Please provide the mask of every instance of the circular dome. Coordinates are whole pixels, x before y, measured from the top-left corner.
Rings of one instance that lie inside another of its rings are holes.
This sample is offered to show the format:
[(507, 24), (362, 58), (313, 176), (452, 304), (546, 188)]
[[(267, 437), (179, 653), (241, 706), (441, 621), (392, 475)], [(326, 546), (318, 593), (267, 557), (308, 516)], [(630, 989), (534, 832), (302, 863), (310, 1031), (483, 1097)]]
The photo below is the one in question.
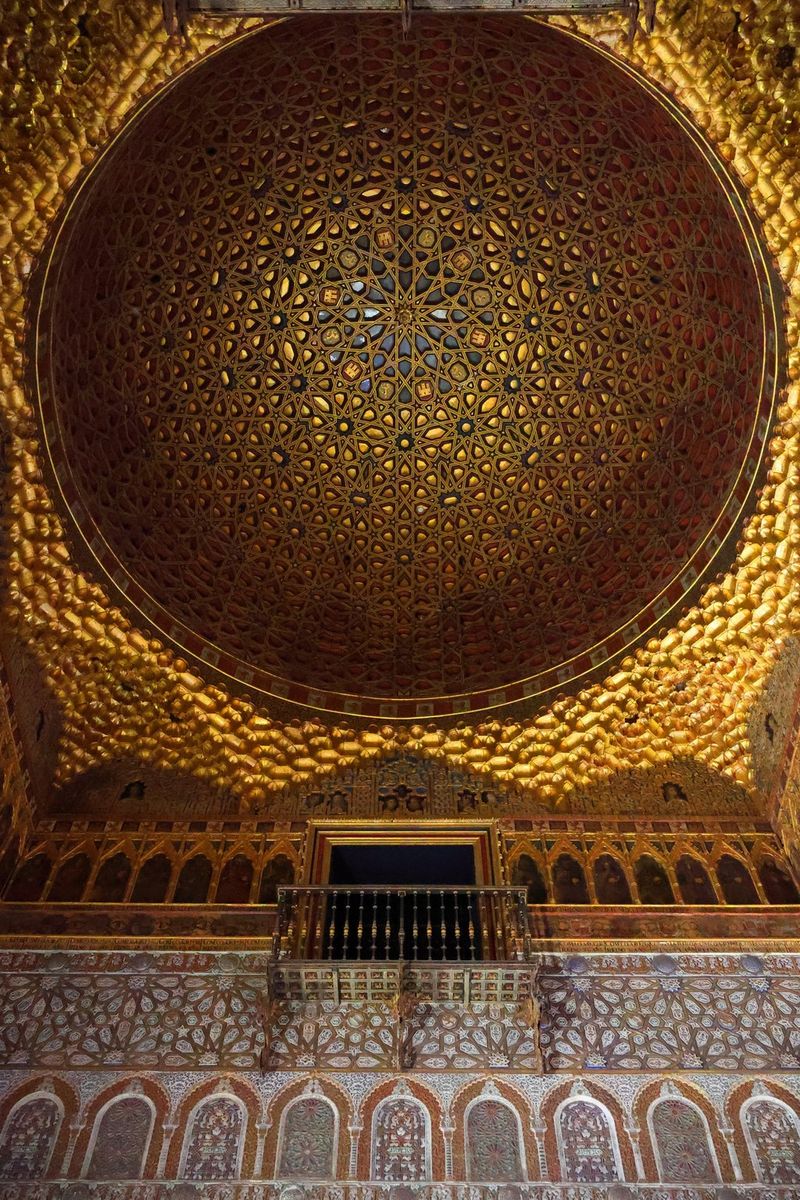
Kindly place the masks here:
[(51, 461), (71, 518), (111, 583), (173, 643), (229, 678), (301, 704), (368, 716), (440, 716), (528, 699), (606, 665), (685, 598), (738, 521), (760, 459), (775, 387), (775, 298), (748, 214), (714, 156), (671, 103), (608, 55), (568, 35), (523, 18), (418, 16), (405, 41), (394, 18), (377, 16), (297, 18), (233, 43), (183, 76), (140, 111), (92, 170), (66, 216), (44, 279), (38, 320), (39, 392)]

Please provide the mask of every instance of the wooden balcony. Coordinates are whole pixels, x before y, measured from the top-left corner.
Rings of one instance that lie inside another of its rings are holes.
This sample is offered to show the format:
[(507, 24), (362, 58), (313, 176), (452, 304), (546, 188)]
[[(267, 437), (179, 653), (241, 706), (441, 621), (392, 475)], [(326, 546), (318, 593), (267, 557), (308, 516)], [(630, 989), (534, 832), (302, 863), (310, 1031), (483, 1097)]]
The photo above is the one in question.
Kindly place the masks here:
[(525, 962), (531, 958), (531, 941), (525, 888), (453, 887), (305, 887), (279, 888), (277, 917), (273, 940), (273, 957), (278, 961), (295, 960), (364, 962)]
[(484, 1000), (517, 1003), (531, 996), (535, 973), (525, 888), (453, 887), (306, 887), (281, 887), (273, 939), (269, 989), (274, 1000), (351, 1002), (396, 1000), (399, 995), (418, 1000), (476, 1002)]

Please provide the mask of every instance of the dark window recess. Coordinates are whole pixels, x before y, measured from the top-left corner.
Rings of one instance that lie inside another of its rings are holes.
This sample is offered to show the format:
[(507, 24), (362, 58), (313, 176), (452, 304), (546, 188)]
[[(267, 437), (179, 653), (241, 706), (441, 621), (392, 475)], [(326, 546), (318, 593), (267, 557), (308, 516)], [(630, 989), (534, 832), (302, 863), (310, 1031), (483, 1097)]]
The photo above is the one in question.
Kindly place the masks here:
[(715, 905), (719, 902), (710, 877), (702, 862), (692, 855), (683, 855), (676, 864), (676, 875), (683, 900), (686, 904), (697, 905)]
[(277, 855), (265, 864), (261, 877), (259, 896), (259, 904), (273, 904), (277, 902), (277, 891), (279, 887), (291, 885), (294, 881), (294, 867), (290, 860), (284, 855)]
[(117, 903), (123, 900), (131, 872), (131, 863), (125, 854), (119, 853), (104, 861), (97, 872), (90, 896), (91, 901), (97, 903)]
[(716, 867), (717, 876), (727, 904), (732, 905), (758, 905), (760, 901), (754, 883), (746, 866), (737, 858), (731, 855), (722, 855), (719, 860)]
[(759, 868), (759, 875), (769, 904), (797, 904), (800, 900), (797, 887), (788, 869), (773, 858), (769, 857), (764, 859)]
[(59, 868), (48, 896), (48, 900), (60, 902), (75, 902), (80, 901), (87, 883), (91, 867), (90, 860), (86, 854), (77, 854), (66, 860)]
[(138, 800), (143, 798), (145, 793), (145, 785), (143, 781), (139, 780), (127, 783), (123, 788), (119, 797), (121, 801), (130, 800)]
[(216, 894), (216, 902), (222, 904), (245, 904), (249, 902), (253, 875), (253, 862), (243, 854), (237, 854), (227, 861), (222, 868)]
[(606, 854), (599, 856), (594, 864), (594, 875), (595, 889), (598, 903), (610, 905), (627, 905), (632, 903), (632, 897), (629, 884), (621, 865), (612, 855)]
[(331, 854), (329, 880), (330, 887), (339, 884), (372, 885), (472, 886), (476, 883), (474, 848), (463, 844), (418, 844), (413, 842), (405, 845), (380, 844), (364, 845), (333, 845)]
[(666, 905), (675, 903), (672, 888), (665, 869), (658, 861), (648, 855), (644, 855), (637, 860), (635, 867), (635, 875), (641, 903), (647, 905)]
[(184, 864), (179, 876), (175, 891), (174, 898), (174, 903), (206, 903), (212, 872), (212, 866), (210, 861), (202, 855), (196, 855)]
[(560, 904), (590, 904), (590, 899), (586, 879), (583, 869), (579, 862), (569, 854), (562, 854), (556, 860), (552, 869), (553, 888), (555, 901)]
[(536, 862), (529, 855), (521, 854), (514, 864), (511, 880), (512, 886), (527, 888), (527, 899), (529, 904), (541, 904), (546, 903), (548, 898), (546, 886), (541, 872)]
[(135, 903), (164, 903), (172, 872), (172, 864), (169, 858), (163, 854), (157, 854), (146, 860), (141, 867), (132, 891), (131, 900)]
[(41, 853), (28, 860), (19, 867), (11, 883), (6, 898), (13, 901), (26, 902), (34, 902), (39, 900), (49, 877), (52, 867), (52, 860), (45, 853)]
[[(410, 958), (412, 946), (416, 946), (415, 958), (436, 960), (480, 957), (479, 919), (476, 900), (467, 894), (458, 895), (436, 892), (435, 886), (475, 886), (475, 858), (472, 846), (446, 843), (422, 844), (412, 842), (403, 845), (379, 844), (364, 846), (334, 845), (330, 858), (329, 887), (361, 885), (366, 891), (345, 890), (329, 899), (323, 956), (337, 959)], [(369, 886), (395, 886), (404, 890), (404, 895), (371, 893)]]

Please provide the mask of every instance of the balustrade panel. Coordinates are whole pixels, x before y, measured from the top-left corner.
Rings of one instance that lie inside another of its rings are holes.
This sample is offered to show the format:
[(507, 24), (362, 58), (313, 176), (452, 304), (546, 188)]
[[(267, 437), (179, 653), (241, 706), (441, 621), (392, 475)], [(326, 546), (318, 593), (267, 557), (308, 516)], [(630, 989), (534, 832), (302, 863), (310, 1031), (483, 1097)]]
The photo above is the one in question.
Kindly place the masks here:
[(273, 950), (276, 959), (347, 961), (510, 961), (528, 958), (530, 944), (524, 888), (496, 888), (342, 887), (280, 887)]

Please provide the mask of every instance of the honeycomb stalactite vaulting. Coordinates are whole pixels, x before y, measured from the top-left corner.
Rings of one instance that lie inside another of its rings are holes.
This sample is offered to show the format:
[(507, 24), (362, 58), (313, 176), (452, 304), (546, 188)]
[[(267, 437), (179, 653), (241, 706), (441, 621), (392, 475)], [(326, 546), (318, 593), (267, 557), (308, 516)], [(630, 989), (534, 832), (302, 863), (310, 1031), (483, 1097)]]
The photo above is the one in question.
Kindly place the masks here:
[[(676, 753), (696, 757), (746, 783), (751, 779), (746, 718), (779, 654), (773, 644), (796, 630), (798, 545), (796, 350), (789, 350), (790, 383), (758, 512), (747, 526), (738, 561), (669, 632), (652, 639), (605, 681), (531, 719), (488, 720), (445, 731), (416, 726), (353, 730), (346, 721), (286, 723), (278, 701), (258, 706), (209, 683), (118, 612), (100, 586), (76, 569), (45, 486), (21, 359), (23, 292), (35, 255), (41, 250), (67, 188), (133, 106), (236, 27), (198, 23), (190, 51), (166, 43), (148, 6), (133, 3), (113, 18), (92, 11), (92, 39), (63, 36), (72, 18), (67, 12), (29, 24), (22, 8), (5, 8), (2, 19), (14, 54), (28, 57), (32, 107), (8, 56), (5, 61), (3, 147), (11, 167), (3, 202), (14, 245), (0, 265), (4, 295), (3, 377), (7, 419), (14, 439), (7, 455), (13, 491), (7, 618), (45, 661), (64, 714), (61, 772), (65, 778), (103, 756), (137, 753), (159, 764), (197, 772), (232, 787), (244, 798), (402, 745), (528, 785), (552, 800), (615, 769), (661, 761)], [(796, 129), (797, 66), (780, 48), (797, 35), (798, 10), (781, 4), (749, 5), (741, 25), (724, 8), (704, 4), (690, 22), (677, 18), (679, 4), (663, 3), (654, 37), (627, 47), (623, 22), (611, 16), (580, 27), (629, 58), (684, 103), (747, 184), (787, 287), (788, 345), (796, 347), (798, 198), (791, 135)]]
[(755, 472), (775, 390), (775, 335), (742, 210), (672, 113), (609, 58), (548, 27), (493, 18), (420, 17), (404, 41), (391, 17), (363, 16), (306, 21), (301, 58), (291, 22), (236, 44), (177, 83), (130, 128), (86, 184), (57, 241), (37, 325), (44, 424), (62, 490), (102, 565), (129, 578), (126, 595), (182, 646), (197, 652), (198, 638), (219, 649), (216, 666), (270, 692), (276, 675), (290, 700), (373, 715), (442, 715), (453, 693), (475, 709), (520, 697), (521, 676), (529, 698), (613, 656), (674, 604), (733, 525)]

